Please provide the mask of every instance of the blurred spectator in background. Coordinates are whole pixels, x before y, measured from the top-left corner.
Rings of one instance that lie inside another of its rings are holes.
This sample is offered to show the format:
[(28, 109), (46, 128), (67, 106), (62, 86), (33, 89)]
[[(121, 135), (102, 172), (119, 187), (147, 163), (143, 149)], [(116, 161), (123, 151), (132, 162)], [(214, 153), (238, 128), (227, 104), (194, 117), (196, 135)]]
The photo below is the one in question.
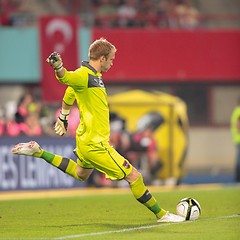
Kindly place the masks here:
[(54, 12), (57, 16), (58, 12), (52, 11), (53, 9), (57, 9), (57, 7), (53, 8), (51, 11), (49, 7), (48, 7), (50, 4), (47, 5), (47, 1), (33, 0), (0, 0), (0, 25), (9, 26), (25, 27), (28, 26), (35, 26), (37, 25), (39, 16), (44, 15), (50, 14), (54, 14)]
[(117, 7), (113, 2), (114, 1), (106, 0), (101, 0), (97, 7), (96, 6), (95, 15), (95, 26), (99, 27), (103, 27), (110, 28), (116, 26), (116, 21), (117, 21), (116, 17)]
[(28, 136), (41, 136), (43, 132), (42, 133), (42, 128), (40, 123), (39, 116), (37, 112), (30, 112), (26, 117), (24, 123), (21, 123), (20, 125), (20, 129), (22, 133)]
[(191, 0), (176, 0), (175, 6), (174, 8), (174, 12), (177, 22), (178, 27), (186, 29), (194, 29), (200, 26), (200, 16), (199, 12), (192, 4)]
[(131, 142), (127, 157), (128, 157), (131, 163), (136, 167), (140, 169), (145, 178), (146, 184), (152, 184), (157, 179), (157, 175), (162, 166), (162, 164), (159, 158), (159, 151), (157, 143), (154, 137), (154, 131), (163, 123), (163, 119), (161, 115), (157, 112), (150, 112), (145, 115), (139, 119), (137, 132), (131, 136)]
[(111, 144), (119, 153), (125, 157), (127, 156), (127, 151), (129, 150), (130, 142), (130, 138), (129, 134), (126, 130), (125, 125), (125, 120), (120, 117), (115, 113), (110, 113), (110, 126), (111, 130), (110, 141)]
[(33, 98), (32, 94), (28, 93), (24, 93), (20, 99), (17, 105), (17, 109), (15, 115), (15, 119), (16, 123), (22, 123), (24, 122), (26, 117), (30, 111), (34, 111), (35, 109), (35, 104), (33, 102)]
[[(141, 2), (137, 2), (137, 11), (135, 21), (135, 27), (140, 27), (149, 28), (154, 27), (154, 26), (156, 23), (156, 15), (154, 11), (154, 1), (142, 0)], [(142, 4), (139, 4), (140, 3)]]
[(238, 182), (240, 182), (240, 97), (239, 97), (237, 105), (234, 109), (231, 118), (231, 130), (233, 143), (236, 145), (236, 165), (235, 180)]
[[(30, 106), (33, 102), (33, 96), (29, 93), (24, 93), (20, 98), (17, 104), (15, 111), (14, 118), (11, 118), (11, 117), (6, 120), (6, 134), (10, 136), (18, 136), (25, 133), (21, 130), (24, 128), (25, 122), (27, 116), (30, 112)], [(33, 109), (33, 104), (32, 107)]]
[(0, 0), (0, 25), (5, 26), (10, 26), (14, 25), (14, 16), (19, 10), (21, 6), (22, 1), (20, 0)]
[(123, 4), (119, 6), (117, 10), (118, 24), (119, 27), (136, 27), (137, 25), (136, 19), (137, 13), (137, 0), (125, 0)]
[(44, 109), (42, 104), (41, 101), (34, 100), (33, 95), (29, 93), (24, 93), (17, 104), (14, 116), (14, 118), (10, 117), (9, 116), (6, 120), (6, 134), (10, 136), (17, 136), (21, 135), (34, 136), (41, 136), (43, 133), (43, 129), (41, 124), (40, 117), (45, 117)]
[(156, 19), (155, 26), (161, 28), (168, 28), (170, 25), (170, 16), (172, 4), (171, 3), (169, 0), (161, 0), (156, 3), (156, 7), (154, 8), (154, 12), (156, 15)]

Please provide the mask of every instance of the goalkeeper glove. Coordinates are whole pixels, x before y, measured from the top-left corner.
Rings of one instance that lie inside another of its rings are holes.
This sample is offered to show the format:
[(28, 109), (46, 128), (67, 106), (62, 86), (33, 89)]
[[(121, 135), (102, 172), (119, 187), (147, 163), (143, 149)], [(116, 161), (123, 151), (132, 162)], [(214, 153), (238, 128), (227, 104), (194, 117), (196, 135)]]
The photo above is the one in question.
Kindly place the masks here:
[(69, 112), (68, 114), (62, 114), (62, 112), (60, 112), (60, 114), (58, 118), (56, 123), (55, 124), (54, 129), (56, 133), (57, 134), (61, 136), (62, 136), (67, 133), (68, 123)]
[(45, 60), (54, 68), (55, 72), (56, 70), (57, 72), (62, 70), (63, 66), (63, 64), (60, 54), (56, 52), (54, 52)]

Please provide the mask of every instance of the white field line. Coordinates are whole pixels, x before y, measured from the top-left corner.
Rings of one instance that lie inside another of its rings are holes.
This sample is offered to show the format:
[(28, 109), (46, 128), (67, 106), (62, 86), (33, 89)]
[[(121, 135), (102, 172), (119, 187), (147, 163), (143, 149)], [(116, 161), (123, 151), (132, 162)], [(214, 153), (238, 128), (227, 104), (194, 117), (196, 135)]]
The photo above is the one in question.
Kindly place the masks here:
[[(60, 237), (50, 238), (20, 238), (5, 238), (3, 239), (0, 235), (0, 239), (5, 240), (50, 240), (61, 240), (72, 239), (95, 236), (100, 235), (105, 235), (113, 233), (120, 233), (134, 231), (142, 230), (147, 229), (156, 228), (160, 228), (178, 224), (187, 224), (195, 222), (193, 221), (185, 221), (187, 222), (173, 223), (167, 223), (151, 225), (143, 226), (132, 228), (128, 228), (116, 230), (107, 231), (99, 232), (86, 233), (73, 235), (64, 236)], [(215, 220), (232, 218), (236, 218), (240, 217), (240, 214), (236, 214), (232, 215), (226, 216), (221, 216), (213, 218), (202, 218), (199, 220), (196, 221), (211, 221)]]
[[(100, 232), (85, 233), (81, 234), (71, 235), (53, 238), (50, 239), (53, 240), (59, 240), (72, 239), (84, 237), (88, 237), (100, 235), (104, 235), (114, 233), (121, 233), (125, 232), (141, 230), (155, 228), (166, 227), (175, 224), (182, 224), (191, 223), (195, 221), (185, 221), (187, 222), (173, 223), (159, 224), (143, 226), (139, 227), (132, 228), (128, 228), (117, 230), (108, 231)], [(223, 219), (231, 218), (235, 218), (240, 217), (240, 215), (238, 214), (233, 214), (235, 215), (223, 216), (212, 218), (208, 218), (202, 219), (199, 221), (209, 221)]]

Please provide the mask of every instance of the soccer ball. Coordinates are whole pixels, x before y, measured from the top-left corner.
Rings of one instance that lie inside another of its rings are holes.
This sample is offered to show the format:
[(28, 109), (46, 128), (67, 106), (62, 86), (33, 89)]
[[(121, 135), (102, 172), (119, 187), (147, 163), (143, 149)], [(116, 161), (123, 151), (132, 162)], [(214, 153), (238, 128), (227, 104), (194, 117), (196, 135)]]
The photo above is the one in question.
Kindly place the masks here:
[(194, 220), (198, 219), (201, 213), (201, 207), (199, 203), (198, 203), (196, 199), (192, 198), (188, 197), (190, 198), (185, 198), (179, 201), (179, 202), (176, 207), (176, 213), (181, 216), (185, 218), (185, 220)]

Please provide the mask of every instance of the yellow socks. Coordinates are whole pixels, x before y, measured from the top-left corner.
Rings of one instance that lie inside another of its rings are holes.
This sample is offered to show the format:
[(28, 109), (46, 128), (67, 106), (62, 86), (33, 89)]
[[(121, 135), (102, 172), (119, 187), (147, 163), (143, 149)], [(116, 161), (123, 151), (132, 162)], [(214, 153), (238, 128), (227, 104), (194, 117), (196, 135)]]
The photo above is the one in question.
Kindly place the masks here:
[(131, 182), (130, 187), (134, 196), (138, 201), (144, 205), (151, 211), (155, 214), (157, 218), (160, 218), (166, 214), (166, 211), (160, 208), (159, 204), (158, 203), (154, 197), (151, 194), (146, 187), (143, 181), (142, 175), (140, 175), (139, 178), (132, 183)]
[(82, 179), (77, 176), (76, 171), (77, 163), (71, 159), (70, 159), (57, 155), (51, 153), (43, 150), (40, 150), (42, 151), (38, 153), (34, 153), (34, 157), (42, 158), (43, 159), (52, 165), (56, 167), (60, 170), (78, 180), (78, 181), (82, 181)]

